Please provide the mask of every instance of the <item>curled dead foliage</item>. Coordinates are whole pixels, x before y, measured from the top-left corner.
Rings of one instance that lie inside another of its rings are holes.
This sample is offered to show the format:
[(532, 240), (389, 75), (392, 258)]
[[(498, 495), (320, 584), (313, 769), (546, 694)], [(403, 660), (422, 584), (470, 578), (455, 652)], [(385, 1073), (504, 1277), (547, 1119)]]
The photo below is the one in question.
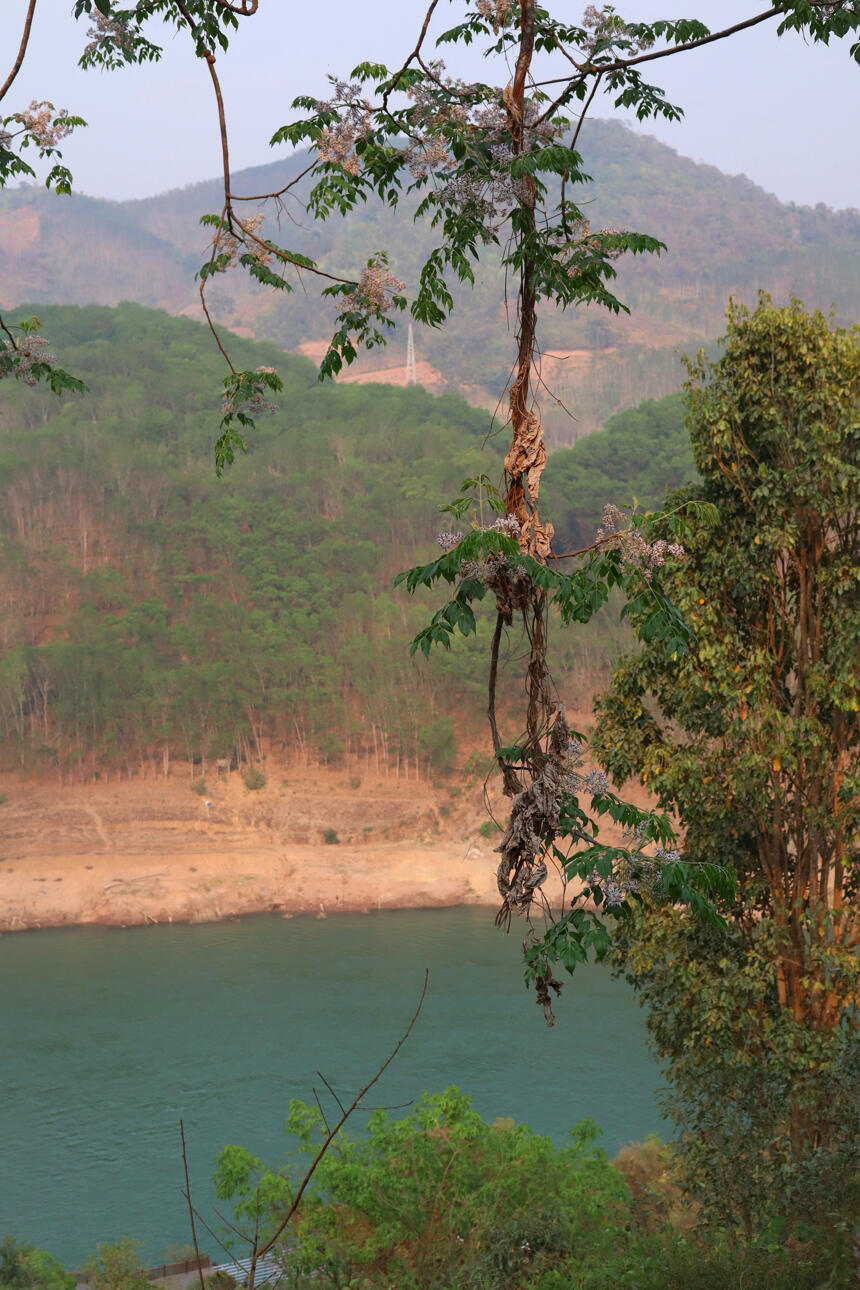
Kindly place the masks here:
[[(512, 799), (509, 819), (498, 851), (497, 884), (502, 901), (495, 924), (509, 930), (514, 912), (528, 917), (536, 898), (544, 913), (549, 910), (540, 890), (547, 879), (552, 843), (559, 833), (562, 798), (570, 777), (571, 733), (562, 707), (558, 703), (547, 661), (547, 596), (524, 567), (511, 568), (502, 555), (489, 557), (483, 581), (496, 596), (497, 620), (491, 654), (488, 715), (505, 793)], [(538, 517), (537, 502), (546, 455), (543, 427), (536, 410), (517, 416), (516, 400), (512, 392), (513, 441), (505, 460), (507, 510), (519, 523), (519, 545), (524, 552), (543, 564), (550, 554), (554, 526)], [(516, 763), (504, 755), (495, 715), (499, 649), (503, 628), (511, 626), (516, 616), (521, 620), (528, 646), (525, 731)], [(535, 979), (536, 996), (549, 1026), (554, 1023), (550, 992), (560, 995), (562, 985), (553, 975), (547, 959)]]
[(542, 562), (549, 558), (554, 530), (552, 523), (539, 520), (537, 508), (541, 479), (547, 460), (544, 430), (537, 411), (532, 409), (525, 417), (513, 417), (514, 437), (505, 459), (504, 467), (508, 482), (506, 501), (510, 513), (516, 517), (521, 527), (520, 545), (525, 553)]
[(559, 706), (549, 736), (546, 754), (537, 758), (530, 784), (513, 797), (509, 820), (500, 847), (501, 859), (497, 869), (497, 884), (503, 902), (496, 918), (497, 925), (509, 927), (513, 911), (527, 909), (547, 877), (546, 851), (558, 833), (561, 801), (567, 775), (571, 741), (570, 731), (563, 709)]
[[(537, 502), (541, 478), (547, 459), (543, 427), (537, 412), (532, 409), (524, 419), (505, 458), (504, 468), (514, 487), (518, 487), (521, 494), (526, 493), (533, 503)], [(521, 503), (517, 516), (521, 524), (528, 515), (528, 509)]]

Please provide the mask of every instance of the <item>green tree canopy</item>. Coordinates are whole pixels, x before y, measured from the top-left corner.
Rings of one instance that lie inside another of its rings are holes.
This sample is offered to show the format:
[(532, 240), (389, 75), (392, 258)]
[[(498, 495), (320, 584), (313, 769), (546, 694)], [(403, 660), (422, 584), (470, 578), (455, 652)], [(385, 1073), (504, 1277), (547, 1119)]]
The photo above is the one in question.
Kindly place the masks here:
[(729, 1141), (770, 1179), (759, 1199), (765, 1208), (777, 1197), (784, 1213), (798, 1202), (804, 1175), (837, 1176), (836, 1158), (844, 1164), (857, 1096), (855, 1029), (860, 990), (857, 950), (860, 939), (860, 668), (860, 328), (835, 328), (821, 313), (806, 314), (798, 301), (779, 309), (763, 296), (755, 313), (732, 306), (722, 355), (690, 364), (690, 424), (702, 495), (720, 509), (720, 527), (711, 534), (696, 533), (670, 573), (672, 592), (697, 641), (689, 653), (676, 659), (655, 641), (624, 660), (599, 708), (595, 745), (606, 769), (620, 782), (636, 775), (682, 823), (686, 858), (729, 864), (738, 877), (739, 898), (725, 910), (734, 931), (730, 942), (717, 941), (678, 914), (665, 914), (630, 951), (630, 969), (652, 1010), (651, 1027), (680, 1097), (679, 1117), (717, 1157)]
[(0, 1286), (5, 1290), (74, 1290), (75, 1279), (49, 1252), (7, 1235), (0, 1243)]

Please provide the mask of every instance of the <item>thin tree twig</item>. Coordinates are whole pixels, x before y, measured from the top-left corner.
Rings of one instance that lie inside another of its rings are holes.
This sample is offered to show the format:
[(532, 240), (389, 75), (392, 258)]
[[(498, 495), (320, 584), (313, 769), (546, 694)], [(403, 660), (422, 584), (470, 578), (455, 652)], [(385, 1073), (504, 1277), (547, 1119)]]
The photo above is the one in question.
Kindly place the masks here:
[(0, 315), (0, 328), (5, 333), (14, 349), (18, 349), (19, 347), (15, 337), (2, 317)]
[(420, 51), (429, 26), (430, 20), (439, 0), (432, 0), (426, 13), (416, 45), (405, 61), (403, 65), (391, 80), (382, 98), (382, 108), (387, 111), (388, 98), (390, 93), (397, 88), (398, 82), (408, 68), (413, 59), (420, 59)]
[(336, 1102), (342, 1113), (344, 1109), (343, 1103), (340, 1098), (334, 1090), (326, 1077), (318, 1070), (316, 1073), (323, 1082), (330, 1094)]
[(185, 1195), (188, 1207), (192, 1238), (200, 1284), (200, 1290), (205, 1290), (205, 1286), (197, 1236), (193, 1205), (192, 1204), (183, 1119), (180, 1117), (180, 1129), (183, 1165), (185, 1178)]
[(299, 1186), (291, 1205), (271, 1236), (254, 1252), (248, 1282), (248, 1290), (254, 1290), (253, 1281), (256, 1263), (265, 1256), (282, 1234), (294, 1216), (317, 1167), (344, 1123), (360, 1105), (367, 1092), (376, 1084), (395, 1058), (409, 1037), (420, 1014), (426, 995), (429, 979), (429, 970), (425, 970), (425, 978), (417, 1006), (407, 1027), (389, 1055), (369, 1081), (362, 1087), (349, 1106), (345, 1108), (336, 1124), (327, 1135), (305, 1174)]
[(575, 149), (584, 121), (598, 89), (603, 74), (599, 72), (595, 79), (594, 84), (580, 115), (576, 128), (569, 146), (571, 150)]
[(212, 1209), (216, 1216), (239, 1237), (253, 1247), (254, 1240), (232, 1222), (213, 1205)]
[(36, 0), (30, 0), (25, 18), (23, 33), (15, 61), (5, 81), (0, 89), (0, 102), (4, 98), (19, 73), (25, 57), (29, 41), (36, 4)]
[(586, 554), (595, 549), (619, 537), (618, 533), (613, 533), (597, 539), (593, 542), (577, 550), (560, 553), (551, 552), (551, 558), (556, 561), (568, 558), (572, 558)]
[(330, 1127), (317, 1090), (316, 1088), (312, 1088), (312, 1092), (327, 1132), (330, 1132)]
[[(224, 1251), (227, 1255), (229, 1259), (235, 1262), (236, 1256), (230, 1248), (195, 1207), (194, 1212), (196, 1219), (212, 1238)], [(253, 1246), (253, 1238), (249, 1237), (238, 1229), (233, 1228), (236, 1233), (251, 1246)], [(218, 1217), (223, 1217), (219, 1213)]]
[(316, 157), (312, 161), (284, 186), (278, 190), (263, 194), (247, 196), (231, 193), (231, 201), (263, 201), (279, 199), (312, 170), (316, 164)]
[[(659, 59), (698, 48), (723, 39), (755, 26), (785, 12), (784, 8), (775, 6), (767, 10), (722, 30), (694, 40), (673, 46), (604, 64), (587, 64), (583, 67), (579, 79), (580, 83), (589, 74), (605, 74), (624, 70), (642, 63)], [(537, 88), (552, 84), (577, 83), (577, 78), (555, 77), (534, 83)], [(812, 4), (817, 8), (826, 7), (824, 3)]]

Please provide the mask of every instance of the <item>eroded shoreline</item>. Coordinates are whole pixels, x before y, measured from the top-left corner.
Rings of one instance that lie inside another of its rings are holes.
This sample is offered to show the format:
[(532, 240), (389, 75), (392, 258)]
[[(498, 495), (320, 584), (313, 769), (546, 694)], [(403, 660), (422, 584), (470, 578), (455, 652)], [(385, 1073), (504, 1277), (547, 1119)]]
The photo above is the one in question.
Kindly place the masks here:
[(138, 782), (58, 787), (4, 778), (0, 826), (0, 932), (79, 925), (127, 926), (182, 921), (196, 923), (262, 912), (330, 914), (336, 912), (496, 903), (492, 839), (483, 838), (479, 828), (486, 817), (477, 792), (419, 781), (381, 779), (356, 786), (337, 773), (315, 770), (312, 775), (292, 775), (260, 793), (249, 793), (236, 773), (215, 781), (205, 795), (193, 793), (190, 779), (175, 777)]

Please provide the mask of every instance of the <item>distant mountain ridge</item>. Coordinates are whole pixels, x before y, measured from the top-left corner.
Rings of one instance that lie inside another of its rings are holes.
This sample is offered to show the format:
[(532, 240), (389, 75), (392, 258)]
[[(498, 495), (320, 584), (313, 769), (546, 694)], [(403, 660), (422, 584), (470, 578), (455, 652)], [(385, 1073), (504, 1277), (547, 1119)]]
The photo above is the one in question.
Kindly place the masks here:
[[(682, 376), (676, 350), (690, 352), (718, 335), (729, 294), (752, 304), (760, 287), (781, 300), (794, 293), (810, 307), (835, 308), (842, 323), (860, 319), (860, 212), (786, 205), (748, 180), (684, 158), (665, 145), (608, 121), (589, 122), (581, 148), (592, 179), (585, 208), (593, 224), (634, 228), (660, 237), (670, 247), (666, 255), (619, 265), (619, 285), (633, 314), (617, 318), (592, 310), (566, 316), (546, 310), (540, 328), (546, 384), (577, 418), (573, 421), (549, 398), (544, 415), (555, 443), (569, 442), (599, 427), (610, 413), (679, 388)], [(203, 260), (206, 241), (198, 216), (219, 208), (219, 183), (214, 179), (144, 199), (117, 203), (83, 197), (59, 199), (30, 186), (0, 194), (0, 303), (7, 307), (20, 301), (113, 304), (125, 299), (193, 317), (200, 317), (194, 274)], [(507, 331), (503, 282), (492, 254), (483, 264), (475, 291), (457, 290), (455, 314), (442, 332), (419, 329), (415, 340), (430, 388), (461, 390), (474, 402), (493, 408), (506, 380), (513, 347)], [(432, 234), (412, 221), (408, 208), (393, 214), (377, 203), (325, 224), (312, 224), (299, 203), (279, 228), (268, 224), (265, 231), (281, 244), (318, 257), (323, 265), (354, 272), (373, 251), (388, 248), (395, 271), (410, 284)], [(216, 318), (239, 333), (314, 355), (330, 332), (331, 306), (317, 300), (312, 283), (291, 298), (272, 294), (236, 274), (214, 281), (210, 292)], [(387, 350), (363, 356), (351, 378), (404, 380), (405, 342), (402, 325)], [(305, 163), (301, 155), (236, 173), (236, 191), (260, 193), (278, 188)]]

